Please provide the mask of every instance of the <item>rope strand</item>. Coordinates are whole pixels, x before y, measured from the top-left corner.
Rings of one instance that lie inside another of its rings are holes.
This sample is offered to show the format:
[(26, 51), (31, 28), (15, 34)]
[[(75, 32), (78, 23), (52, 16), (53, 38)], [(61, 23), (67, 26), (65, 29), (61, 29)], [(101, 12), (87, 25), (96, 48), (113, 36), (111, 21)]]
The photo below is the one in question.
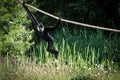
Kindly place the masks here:
[[(81, 26), (86, 26), (86, 27), (98, 29), (103, 30), (116, 32), (120, 32), (120, 30), (108, 28), (97, 26), (92, 25), (78, 22), (73, 21), (65, 19), (61, 19), (61, 21), (73, 24)], [(25, 5), (38, 11), (46, 15), (55, 19), (59, 19), (59, 17), (53, 15), (42, 10), (28, 4), (25, 4)], [(23, 1), (19, 0), (19, 1), (23, 3)]]

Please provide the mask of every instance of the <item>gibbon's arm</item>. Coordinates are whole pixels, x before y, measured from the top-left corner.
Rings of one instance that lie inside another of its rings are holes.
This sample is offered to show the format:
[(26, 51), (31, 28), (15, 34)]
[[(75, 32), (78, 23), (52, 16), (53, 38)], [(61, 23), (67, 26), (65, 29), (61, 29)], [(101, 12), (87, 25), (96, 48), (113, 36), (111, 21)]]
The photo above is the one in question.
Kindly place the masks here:
[(53, 26), (48, 26), (46, 27), (46, 31), (50, 31), (48, 32), (56, 30), (58, 28), (61, 21), (61, 19), (59, 19), (57, 23)]
[(39, 23), (37, 19), (36, 18), (25, 5), (25, 2), (23, 2), (23, 6), (30, 18), (32, 22), (36, 25), (40, 24)]

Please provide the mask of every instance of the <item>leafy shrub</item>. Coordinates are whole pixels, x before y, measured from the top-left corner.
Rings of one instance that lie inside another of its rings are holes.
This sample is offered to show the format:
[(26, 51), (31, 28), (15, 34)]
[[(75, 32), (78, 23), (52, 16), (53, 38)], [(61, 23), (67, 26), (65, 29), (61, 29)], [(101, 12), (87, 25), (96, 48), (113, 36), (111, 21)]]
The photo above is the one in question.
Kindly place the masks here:
[(20, 4), (19, 6), (18, 1), (11, 0), (11, 2), (4, 0), (2, 1), (0, 1), (1, 8), (0, 9), (1, 14), (0, 15), (0, 55), (4, 55), (9, 54), (11, 55), (16, 54), (14, 55), (22, 54), (30, 47), (31, 43), (29, 42), (31, 38), (31, 35), (32, 31), (26, 30), (25, 26), (21, 26), (23, 25), (21, 24), (28, 23), (28, 21), (26, 17), (26, 15), (22, 8), (20, 8)]

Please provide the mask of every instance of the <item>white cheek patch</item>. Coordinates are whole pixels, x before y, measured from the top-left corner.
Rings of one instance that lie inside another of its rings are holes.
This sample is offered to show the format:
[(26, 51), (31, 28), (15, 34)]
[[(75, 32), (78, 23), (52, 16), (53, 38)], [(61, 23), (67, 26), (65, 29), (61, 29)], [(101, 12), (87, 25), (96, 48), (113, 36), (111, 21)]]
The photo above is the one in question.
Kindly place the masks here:
[(44, 27), (37, 27), (37, 29), (38, 31), (43, 32), (44, 31)]
[(42, 27), (41, 31), (43, 32), (44, 31), (44, 27)]
[(37, 27), (37, 30), (40, 31), (39, 27)]

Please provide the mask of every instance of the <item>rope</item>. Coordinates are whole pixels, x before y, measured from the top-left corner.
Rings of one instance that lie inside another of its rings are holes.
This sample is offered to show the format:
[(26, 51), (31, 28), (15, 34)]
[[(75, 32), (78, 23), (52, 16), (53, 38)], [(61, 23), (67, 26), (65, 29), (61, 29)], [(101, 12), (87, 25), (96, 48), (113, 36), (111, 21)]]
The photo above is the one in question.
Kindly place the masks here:
[[(108, 28), (97, 26), (92, 25), (78, 22), (73, 21), (65, 19), (61, 19), (61, 21), (66, 22), (72, 24), (79, 25), (80, 26), (84, 26), (97, 29), (109, 31), (116, 32), (120, 32), (120, 30)], [(55, 19), (59, 19), (59, 17), (53, 15), (42, 10), (28, 4), (25, 4), (25, 5), (38, 11), (46, 15)], [(23, 2), (21, 0), (18, 1)]]

